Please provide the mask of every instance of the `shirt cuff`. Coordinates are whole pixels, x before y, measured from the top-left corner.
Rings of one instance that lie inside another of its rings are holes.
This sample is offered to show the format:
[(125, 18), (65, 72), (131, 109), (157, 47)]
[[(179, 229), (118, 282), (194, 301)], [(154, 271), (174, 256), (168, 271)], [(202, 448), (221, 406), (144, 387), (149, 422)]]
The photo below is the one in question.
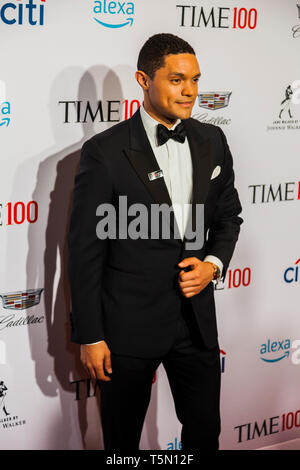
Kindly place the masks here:
[(100, 341), (93, 343), (88, 343), (84, 345), (91, 345), (98, 344), (103, 341), (105, 340), (100, 340)]

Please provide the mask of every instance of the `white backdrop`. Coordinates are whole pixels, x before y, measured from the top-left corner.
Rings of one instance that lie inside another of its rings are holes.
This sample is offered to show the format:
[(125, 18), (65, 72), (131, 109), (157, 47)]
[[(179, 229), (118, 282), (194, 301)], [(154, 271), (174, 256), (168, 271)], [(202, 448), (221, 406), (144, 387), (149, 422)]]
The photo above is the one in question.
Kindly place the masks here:
[[(299, 92), (300, 8), (294, 0), (190, 1), (161, 0), (122, 2), (83, 0), (0, 0), (0, 163), (0, 449), (103, 449), (99, 409), (99, 389), (89, 382), (79, 363), (78, 347), (69, 342), (69, 296), (66, 272), (66, 234), (74, 176), (83, 142), (93, 135), (128, 117), (142, 99), (141, 91), (134, 78), (139, 50), (148, 37), (158, 32), (171, 32), (187, 40), (196, 50), (202, 75), (199, 84), (202, 106), (196, 101), (193, 113), (195, 118), (222, 126), (233, 154), (237, 186), (243, 208), (241, 233), (224, 285), (215, 292), (222, 364), (222, 418), (221, 449), (253, 449), (300, 437), (300, 344), (299, 295), (300, 277), (299, 244), (300, 172), (299, 155), (300, 117)], [(179, 449), (181, 425), (177, 420), (171, 394), (164, 370), (159, 367), (141, 439), (141, 449)], [(224, 91), (229, 100), (228, 105), (220, 108), (212, 98)], [(208, 92), (213, 107), (202, 104)]]

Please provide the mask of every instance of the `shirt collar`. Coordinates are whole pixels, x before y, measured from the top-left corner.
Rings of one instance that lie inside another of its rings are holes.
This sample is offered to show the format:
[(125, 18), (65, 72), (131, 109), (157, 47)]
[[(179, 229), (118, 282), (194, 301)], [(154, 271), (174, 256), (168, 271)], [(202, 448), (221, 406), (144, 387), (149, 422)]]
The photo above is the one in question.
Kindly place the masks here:
[[(140, 107), (140, 113), (142, 121), (148, 137), (153, 141), (157, 147), (158, 145), (156, 137), (156, 131), (157, 125), (161, 123), (155, 119), (147, 113), (145, 109), (143, 103)], [(181, 121), (181, 119), (177, 119), (177, 120), (174, 124), (169, 130), (174, 130), (174, 129)]]

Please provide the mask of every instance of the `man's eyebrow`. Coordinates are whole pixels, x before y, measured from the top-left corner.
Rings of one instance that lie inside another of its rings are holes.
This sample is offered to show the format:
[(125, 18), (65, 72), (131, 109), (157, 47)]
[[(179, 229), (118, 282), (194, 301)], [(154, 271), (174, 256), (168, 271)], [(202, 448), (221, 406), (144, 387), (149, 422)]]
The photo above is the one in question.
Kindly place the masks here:
[[(184, 78), (185, 76), (185, 74), (177, 72), (173, 72), (169, 73), (169, 76), (178, 76)], [(199, 73), (197, 74), (192, 78), (200, 77), (201, 75), (201, 73)]]

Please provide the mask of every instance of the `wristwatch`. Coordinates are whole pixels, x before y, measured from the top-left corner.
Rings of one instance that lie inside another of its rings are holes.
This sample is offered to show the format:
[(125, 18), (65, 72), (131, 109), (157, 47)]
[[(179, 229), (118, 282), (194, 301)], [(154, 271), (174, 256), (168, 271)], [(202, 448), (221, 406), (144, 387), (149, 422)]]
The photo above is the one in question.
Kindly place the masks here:
[(210, 261), (205, 261), (208, 262), (212, 265), (214, 269), (213, 276), (213, 280), (218, 280), (220, 276), (220, 270), (218, 266)]

